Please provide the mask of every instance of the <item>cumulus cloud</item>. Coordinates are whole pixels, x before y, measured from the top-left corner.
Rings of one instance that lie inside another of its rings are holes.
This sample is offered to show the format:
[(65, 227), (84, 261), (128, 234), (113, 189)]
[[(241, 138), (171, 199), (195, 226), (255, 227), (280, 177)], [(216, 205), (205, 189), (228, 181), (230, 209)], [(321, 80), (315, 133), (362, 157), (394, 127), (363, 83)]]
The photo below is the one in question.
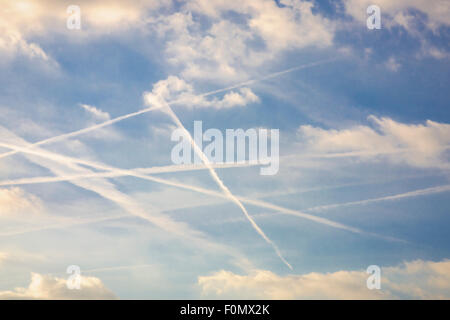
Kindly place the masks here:
[(259, 98), (253, 92), (251, 89), (246, 87), (239, 89), (239, 91), (231, 91), (225, 94), (222, 99), (215, 98), (211, 99), (206, 99), (206, 97), (200, 95), (196, 95), (192, 86), (184, 80), (174, 76), (170, 76), (165, 80), (158, 81), (153, 87), (152, 92), (144, 92), (144, 101), (148, 106), (159, 105), (159, 99), (162, 98), (167, 102), (174, 101), (180, 101), (179, 105), (191, 108), (213, 108), (217, 109), (237, 107), (242, 107), (247, 105), (247, 104), (259, 102)]
[(33, 39), (51, 34), (65, 34), (70, 31), (70, 39), (83, 39), (108, 33), (120, 34), (131, 30), (154, 30), (163, 40), (166, 60), (173, 65), (181, 68), (181, 74), (185, 79), (222, 80), (234, 80), (246, 78), (247, 74), (241, 70), (258, 67), (275, 58), (287, 50), (314, 47), (322, 48), (332, 45), (335, 27), (333, 22), (313, 10), (314, 6), (312, 2), (300, 0), (282, 0), (282, 6), (271, 0), (249, 0), (240, 2), (217, 0), (207, 1), (201, 0), (183, 1), (177, 5), (177, 12), (167, 13), (164, 9), (176, 7), (172, 0), (160, 1), (156, 0), (122, 1), (81, 0), (76, 3), (81, 9), (81, 32), (67, 30), (66, 21), (68, 17), (67, 4), (57, 0), (43, 0), (38, 2), (30, 0), (5, 0), (0, 9), (0, 53), (8, 52), (10, 56), (14, 56), (19, 52), (31, 57), (55, 64), (49, 55)]
[[(220, 0), (208, 1), (204, 0), (186, 1), (181, 11), (156, 20), (154, 26), (160, 36), (164, 36), (166, 41), (166, 52), (169, 62), (175, 65), (181, 65), (183, 77), (190, 79), (240, 79), (246, 76), (241, 70), (260, 66), (287, 50), (309, 47), (327, 47), (332, 44), (334, 33), (334, 23), (317, 13), (313, 13), (313, 3), (308, 1), (292, 0), (283, 0), (281, 6), (271, 0), (226, 1)], [(239, 15), (240, 19), (232, 18)]]
[(115, 299), (117, 298), (114, 293), (103, 284), (101, 280), (95, 277), (87, 277), (81, 276), (81, 290), (73, 289), (73, 290), (67, 288), (67, 279), (54, 277), (47, 275), (43, 275), (36, 273), (31, 273), (31, 281), (28, 287), (26, 288), (19, 287), (9, 291), (0, 291), (0, 299), (4, 300), (9, 299), (15, 300), (24, 299), (29, 300), (33, 299), (44, 300), (48, 299), (53, 300), (85, 299), (89, 300), (98, 299)]
[(417, 260), (412, 262), (406, 262), (398, 266), (382, 268), (381, 275), (381, 290), (368, 290), (367, 285), (367, 280), (370, 275), (364, 271), (339, 271), (331, 273), (319, 273), (315, 272), (301, 275), (294, 275), (280, 276), (270, 271), (262, 270), (256, 270), (246, 275), (240, 275), (223, 270), (208, 276), (202, 276), (198, 278), (198, 284), (204, 297), (212, 298), (233, 299), (450, 299), (450, 259), (439, 262)]
[(16, 187), (8, 189), (0, 189), (0, 217), (4, 217), (21, 215), (36, 214), (42, 211), (43, 205), (41, 200), (37, 196), (27, 193), (23, 189)]
[(423, 124), (407, 124), (398, 122), (389, 118), (380, 118), (371, 115), (369, 118), (375, 126), (367, 126), (361, 125), (339, 130), (318, 128), (308, 125), (301, 126), (298, 131), (300, 138), (309, 152), (315, 152), (323, 155), (332, 156), (337, 153), (345, 153), (365, 159), (384, 159), (417, 167), (426, 167), (449, 168), (448, 155), (448, 149), (450, 145), (450, 124), (436, 122), (428, 120)]

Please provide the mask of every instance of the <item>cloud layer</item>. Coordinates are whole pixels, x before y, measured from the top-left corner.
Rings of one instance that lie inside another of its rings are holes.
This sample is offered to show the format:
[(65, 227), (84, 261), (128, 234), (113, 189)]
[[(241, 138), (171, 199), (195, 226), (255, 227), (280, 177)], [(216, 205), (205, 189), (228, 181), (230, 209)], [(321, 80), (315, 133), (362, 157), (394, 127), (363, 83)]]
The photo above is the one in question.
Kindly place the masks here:
[(29, 300), (33, 299), (42, 300), (52, 299), (50, 300), (65, 300), (86, 299), (90, 300), (99, 299), (116, 299), (115, 294), (104, 285), (101, 280), (95, 277), (87, 277), (81, 276), (81, 289), (68, 289), (67, 284), (67, 279), (49, 276), (36, 273), (31, 273), (31, 281), (28, 287), (24, 288), (20, 287), (10, 291), (0, 291), (0, 299), (8, 300), (19, 300), (24, 299)]
[(222, 270), (209, 276), (198, 277), (198, 284), (202, 291), (203, 297), (208, 298), (233, 299), (450, 299), (450, 261), (435, 262), (418, 260), (412, 262), (408, 262), (396, 267), (382, 268), (381, 277), (381, 289), (369, 290), (366, 284), (369, 274), (364, 271), (339, 271), (331, 273), (319, 273), (315, 272), (301, 275), (294, 275), (280, 276), (270, 271), (264, 270), (254, 270), (251, 274), (241, 275)]

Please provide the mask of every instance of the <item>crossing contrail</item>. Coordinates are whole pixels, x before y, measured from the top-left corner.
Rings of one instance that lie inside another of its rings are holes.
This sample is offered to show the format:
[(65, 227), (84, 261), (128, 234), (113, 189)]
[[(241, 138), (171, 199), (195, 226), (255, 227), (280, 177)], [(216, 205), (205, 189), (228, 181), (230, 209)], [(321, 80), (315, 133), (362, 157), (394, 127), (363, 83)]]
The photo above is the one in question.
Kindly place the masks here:
[[(120, 116), (92, 126), (68, 133), (59, 135), (30, 144), (27, 148), (30, 148), (60, 141), (87, 133), (124, 120), (130, 118), (161, 108), (163, 106), (153, 106), (135, 112)], [(204, 97), (250, 85), (255, 83), (273, 78), (292, 72), (312, 67), (338, 60), (334, 58), (302, 65), (274, 73), (258, 78), (249, 80), (224, 88), (215, 90), (195, 96), (196, 97)], [(177, 104), (185, 102), (193, 97), (181, 98), (167, 103), (170, 105)], [(13, 150), (2, 154), (0, 154), (0, 159), (19, 153), (20, 151)]]
[[(144, 208), (137, 203), (132, 198), (118, 190), (112, 185), (105, 180), (101, 181), (98, 180), (93, 183), (87, 183), (84, 181), (77, 181), (71, 182), (76, 186), (93, 192), (106, 199), (111, 201), (128, 213), (132, 216), (136, 216), (151, 223), (162, 230), (180, 237), (186, 240), (190, 243), (194, 244), (209, 251), (222, 252), (231, 255), (239, 265), (245, 266), (248, 265), (248, 259), (237, 251), (223, 244), (212, 241), (202, 232), (191, 228), (184, 222), (175, 221), (152, 206), (148, 205)], [(104, 166), (86, 161), (77, 161), (72, 158), (59, 155), (36, 148), (32, 151), (26, 150), (22, 147), (17, 147), (17, 150), (62, 164), (63, 166), (75, 171), (86, 171), (87, 169), (78, 165), (80, 164), (103, 170), (109, 170), (109, 167)], [(57, 175), (63, 174), (64, 171), (61, 166), (50, 165), (48, 161), (44, 161), (32, 158), (31, 161), (39, 165), (48, 169)], [(26, 231), (39, 231), (34, 228)], [(20, 142), (25, 143), (25, 141)]]
[[(119, 173), (123, 175), (130, 176), (182, 189), (196, 192), (216, 197), (228, 199), (228, 197), (222, 193), (207, 189), (161, 178), (136, 172), (132, 170), (122, 169), (112, 167), (90, 161), (72, 158), (67, 156), (64, 156), (46, 151), (40, 151), (32, 150), (22, 147), (4, 143), (0, 143), (0, 147), (4, 147), (13, 150), (34, 155), (67, 164), (74, 163), (82, 164), (100, 170), (110, 171)], [(404, 242), (404, 240), (399, 239), (367, 232), (360, 229), (343, 224), (324, 218), (310, 214), (276, 205), (263, 201), (250, 199), (243, 197), (237, 197), (241, 202), (267, 209), (270, 209), (284, 214), (291, 215), (306, 219), (321, 224), (355, 233), (378, 237), (387, 240)]]
[(170, 117), (180, 129), (182, 129), (185, 135), (189, 140), (193, 148), (195, 153), (199, 156), (207, 168), (212, 178), (227, 197), (228, 198), (239, 207), (252, 226), (257, 232), (266, 242), (272, 246), (276, 253), (283, 262), (285, 264), (292, 270), (292, 266), (288, 262), (283, 256), (281, 252), (277, 246), (263, 231), (256, 223), (253, 218), (249, 215), (247, 210), (243, 204), (236, 198), (216, 173), (209, 160), (194, 140), (191, 135), (186, 129), (178, 117), (167, 103), (162, 97), (159, 97), (159, 101), (165, 108), (163, 109)]

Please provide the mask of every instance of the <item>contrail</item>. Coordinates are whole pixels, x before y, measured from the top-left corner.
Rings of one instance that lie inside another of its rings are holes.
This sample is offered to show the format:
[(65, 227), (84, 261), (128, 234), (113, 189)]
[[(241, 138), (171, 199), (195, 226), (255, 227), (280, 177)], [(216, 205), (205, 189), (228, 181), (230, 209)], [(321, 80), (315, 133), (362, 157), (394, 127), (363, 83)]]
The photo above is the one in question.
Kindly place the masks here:
[[(188, 185), (181, 183), (135, 172), (131, 170), (121, 169), (95, 163), (95, 162), (72, 158), (44, 151), (34, 151), (21, 147), (4, 143), (0, 143), (0, 146), (20, 152), (31, 154), (64, 163), (76, 163), (86, 165), (101, 170), (117, 172), (127, 176), (131, 176), (145, 180), (200, 193), (208, 195), (227, 199), (228, 197), (222, 193), (213, 191), (209, 189), (205, 189), (200, 187)], [(245, 203), (268, 209), (274, 210), (286, 214), (295, 216), (306, 219), (335, 228), (341, 229), (355, 233), (379, 237), (391, 241), (402, 241), (404, 240), (384, 236), (366, 232), (357, 228), (352, 227), (324, 218), (305, 213), (299, 211), (286, 208), (259, 200), (254, 200), (242, 197), (238, 197), (239, 200)]]
[(383, 201), (394, 200), (411, 197), (421, 196), (431, 194), (446, 192), (450, 191), (450, 185), (443, 185), (441, 186), (433, 187), (411, 191), (409, 192), (392, 195), (376, 198), (362, 200), (343, 203), (332, 204), (328, 205), (318, 206), (306, 209), (306, 211), (320, 211), (339, 207), (366, 204), (370, 203)]
[[(143, 114), (160, 108), (163, 106), (154, 106), (114, 118), (104, 122), (79, 130), (45, 139), (35, 143), (30, 144), (27, 148), (48, 144), (63, 140), (96, 130), (106, 126), (111, 125), (120, 121)], [(309, 68), (338, 60), (335, 58), (333, 59), (328, 59), (302, 65), (271, 74), (255, 79), (249, 80), (224, 88), (215, 90), (195, 96), (196, 97), (204, 97), (227, 91), (256, 83), (262, 81), (277, 77), (282, 75), (299, 70)], [(21, 151), (15, 150), (0, 154), (0, 159), (16, 154)], [(167, 103), (170, 105), (186, 102), (189, 98), (181, 98)]]
[[(142, 110), (121, 116), (115, 118), (93, 126), (75, 131), (50, 138), (31, 144), (27, 147), (30, 148), (59, 141), (63, 140), (80, 135), (85, 133), (90, 132), (115, 123), (144, 113), (149, 112), (159, 108), (152, 107), (150, 108), (142, 109)], [(1, 154), (0, 155), (0, 159), (16, 154), (19, 151), (11, 151)]]
[(244, 206), (232, 193), (229, 189), (223, 182), (217, 174), (211, 165), (209, 160), (198, 145), (196, 143), (189, 132), (186, 129), (178, 117), (171, 108), (165, 101), (162, 97), (158, 97), (160, 101), (165, 108), (164, 110), (176, 124), (180, 129), (182, 129), (185, 135), (189, 140), (195, 152), (201, 159), (205, 165), (208, 169), (211, 176), (226, 196), (240, 208), (250, 223), (257, 232), (266, 242), (272, 246), (276, 253), (283, 262), (292, 270), (292, 266), (288, 263), (281, 253), (281, 252), (274, 242), (268, 237), (266, 235), (249, 214)]
[[(37, 232), (45, 230), (54, 229), (58, 229), (75, 226), (95, 223), (113, 220), (125, 218), (130, 218), (130, 213), (125, 215), (119, 215), (107, 217), (102, 217), (91, 219), (80, 220), (72, 221), (67, 221), (68, 219), (62, 223), (56, 224), (50, 224), (52, 225), (47, 224), (44, 226), (32, 227), (24, 230), (16, 231), (11, 231), (0, 233), (0, 237), (12, 236), (19, 235), (32, 232)], [(69, 219), (72, 220), (74, 219)]]
[[(39, 177), (26, 178), (0, 181), (0, 186), (27, 185), (32, 184), (36, 184), (58, 182), (71, 181), (83, 179), (106, 178), (115, 178), (129, 175), (119, 172), (108, 171), (106, 172), (95, 172), (83, 174)], [(187, 171), (208, 170), (208, 167), (202, 164), (196, 164), (192, 165), (174, 165), (145, 168), (128, 169), (130, 170), (144, 174), (148, 174), (171, 173)], [(250, 161), (252, 162), (230, 163), (218, 163), (210, 164), (215, 168), (234, 168), (260, 165), (258, 162)]]

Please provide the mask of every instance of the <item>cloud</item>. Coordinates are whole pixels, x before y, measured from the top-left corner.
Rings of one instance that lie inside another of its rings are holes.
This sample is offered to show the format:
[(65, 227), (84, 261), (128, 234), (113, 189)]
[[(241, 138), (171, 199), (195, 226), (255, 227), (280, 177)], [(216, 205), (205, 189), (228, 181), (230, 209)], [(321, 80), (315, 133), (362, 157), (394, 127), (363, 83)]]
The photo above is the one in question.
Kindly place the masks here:
[(345, 270), (329, 273), (319, 273), (315, 272), (301, 275), (294, 275), (280, 276), (270, 271), (264, 270), (256, 270), (246, 275), (239, 275), (232, 272), (223, 270), (208, 276), (202, 276), (198, 278), (198, 284), (204, 297), (208, 298), (259, 299), (450, 299), (450, 259), (439, 262), (416, 260), (418, 261), (406, 262), (398, 266), (382, 268), (381, 275), (381, 290), (369, 290), (366, 285), (369, 274), (364, 271), (349, 271)]
[(42, 0), (38, 1), (28, 0), (3, 0), (0, 10), (0, 52), (5, 57), (14, 58), (19, 52), (29, 58), (37, 59), (53, 66), (58, 65), (39, 45), (32, 40), (36, 36), (45, 36), (49, 34), (63, 34), (71, 31), (71, 38), (86, 37), (100, 35), (113, 31), (118, 32), (145, 25), (145, 15), (150, 10), (156, 11), (161, 7), (168, 5), (171, 1), (146, 0), (136, 1), (123, 1), (115, 0), (106, 2), (99, 0), (80, 0), (75, 3), (81, 8), (81, 24), (82, 32), (77, 33), (67, 29), (66, 22), (69, 15), (66, 10), (70, 4), (56, 0)]
[(4, 53), (4, 58), (9, 60), (10, 59), (18, 54), (21, 54), (29, 58), (34, 59), (40, 59), (46, 62), (50, 61), (49, 57), (43, 50), (39, 45), (33, 42), (27, 42), (19, 31), (6, 25), (5, 23), (0, 21), (0, 52)]
[[(90, 32), (107, 32), (113, 30), (123, 30), (143, 23), (143, 16), (149, 12), (165, 6), (170, 5), (171, 1), (148, 0), (128, 1), (113, 0), (106, 2), (99, 0), (79, 0), (75, 3), (80, 7), (81, 14), (82, 30), (86, 29)], [(70, 4), (56, 0), (43, 0), (39, 1), (27, 0), (3, 0), (2, 5), (1, 18), (13, 28), (25, 35), (43, 34), (55, 32), (65, 32), (67, 18), (71, 15), (66, 12)]]
[(0, 217), (3, 217), (23, 215), (36, 214), (42, 211), (43, 205), (41, 200), (37, 196), (27, 193), (23, 189), (16, 187), (8, 189), (0, 189)]
[[(88, 114), (92, 120), (88, 122), (88, 127), (93, 125), (100, 124), (106, 122), (111, 121), (111, 117), (109, 113), (101, 110), (97, 107), (85, 104), (80, 104), (80, 107), (84, 109)], [(110, 127), (105, 127), (95, 131), (96, 132), (91, 132), (91, 134), (87, 137), (91, 138), (112, 141), (118, 141), (123, 139), (122, 133), (116, 128), (109, 126)]]
[(365, 26), (367, 17), (366, 9), (371, 5), (375, 4), (380, 7), (382, 28), (390, 29), (396, 27), (402, 27), (420, 45), (420, 49), (416, 54), (416, 58), (422, 58), (431, 57), (437, 59), (444, 59), (450, 57), (450, 52), (443, 47), (437, 48), (430, 40), (434, 37), (438, 37), (445, 33), (445, 28), (449, 28), (450, 24), (448, 17), (450, 16), (450, 3), (446, 0), (435, 0), (431, 6), (429, 1), (425, 0), (401, 0), (395, 1), (385, 0), (381, 0), (374, 3), (370, 0), (344, 0), (344, 4), (346, 13), (351, 16), (361, 25)]
[(96, 119), (104, 121), (110, 120), (110, 116), (109, 113), (103, 111), (93, 106), (92, 106), (85, 104), (80, 104), (80, 108), (81, 107), (89, 113)]
[(386, 117), (380, 118), (371, 115), (369, 118), (375, 126), (373, 127), (361, 125), (339, 130), (332, 129), (328, 130), (307, 125), (301, 126), (298, 131), (300, 139), (307, 149), (305, 153), (316, 152), (326, 157), (338, 153), (347, 153), (365, 160), (385, 159), (397, 163), (406, 163), (414, 167), (433, 168), (449, 168), (447, 152), (450, 145), (450, 124), (436, 122), (428, 120), (423, 124), (409, 124), (401, 123)]
[(117, 299), (115, 294), (103, 284), (101, 280), (95, 277), (87, 277), (81, 276), (81, 290), (71, 290), (67, 288), (67, 279), (54, 277), (47, 275), (43, 275), (36, 273), (31, 273), (31, 282), (27, 288), (16, 288), (10, 291), (0, 291), (0, 299), (4, 300), (9, 299), (15, 300), (24, 299), (29, 300), (34, 299), (43, 300), (47, 299), (56, 300), (81, 299), (93, 300), (94, 299)]
[(202, 0), (186, 1), (178, 12), (155, 20), (153, 27), (160, 37), (164, 37), (166, 55), (170, 64), (181, 67), (181, 74), (185, 79), (229, 80), (246, 78), (248, 69), (259, 67), (268, 61), (272, 61), (282, 53), (288, 50), (310, 47), (321, 48), (332, 46), (334, 31), (334, 23), (317, 13), (313, 13), (313, 3), (306, 1), (282, 1), (283, 6), (277, 5), (275, 1), (269, 0), (227, 1), (219, 0), (210, 1)]
[(241, 88), (237, 91), (231, 91), (225, 94), (222, 99), (214, 98), (208, 100), (205, 96), (195, 94), (192, 86), (184, 80), (174, 76), (169, 76), (166, 80), (162, 80), (155, 83), (151, 92), (144, 92), (144, 101), (149, 106), (156, 106), (160, 105), (160, 99), (162, 98), (167, 101), (182, 100), (183, 102), (179, 105), (191, 108), (210, 108), (219, 109), (245, 106), (251, 103), (256, 103), (260, 101), (250, 88), (245, 87)]

